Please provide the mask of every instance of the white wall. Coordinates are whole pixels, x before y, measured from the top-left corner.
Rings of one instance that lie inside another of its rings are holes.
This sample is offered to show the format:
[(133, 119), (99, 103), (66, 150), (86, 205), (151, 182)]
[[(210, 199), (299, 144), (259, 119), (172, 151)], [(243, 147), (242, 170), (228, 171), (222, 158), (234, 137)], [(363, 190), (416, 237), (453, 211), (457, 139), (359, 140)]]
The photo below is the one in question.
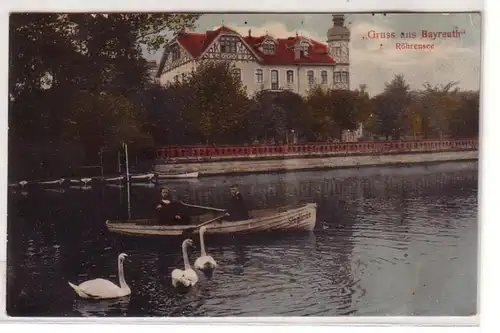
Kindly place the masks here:
[[(321, 85), (321, 72), (326, 69), (327, 73), (327, 83), (321, 86), (332, 87), (333, 83), (333, 66), (268, 66), (270, 65), (263, 66), (255, 62), (236, 62), (235, 66), (241, 69), (242, 75), (242, 81), (244, 85), (246, 85), (249, 96), (262, 89), (271, 89), (272, 85), (271, 78), (271, 70), (278, 70), (278, 87), (282, 89), (289, 89), (304, 96), (311, 87), (308, 83), (307, 71), (312, 70), (314, 73), (315, 83)], [(262, 69), (263, 73), (263, 83), (257, 82), (256, 69)], [(293, 83), (289, 84), (287, 81), (287, 71), (293, 70)]]
[(184, 72), (187, 76), (196, 66), (194, 61), (190, 61), (186, 63), (167, 72), (162, 73), (160, 79), (160, 84), (164, 86), (165, 86), (169, 83), (173, 83), (174, 81), (175, 76), (179, 75), (179, 79), (180, 81)]

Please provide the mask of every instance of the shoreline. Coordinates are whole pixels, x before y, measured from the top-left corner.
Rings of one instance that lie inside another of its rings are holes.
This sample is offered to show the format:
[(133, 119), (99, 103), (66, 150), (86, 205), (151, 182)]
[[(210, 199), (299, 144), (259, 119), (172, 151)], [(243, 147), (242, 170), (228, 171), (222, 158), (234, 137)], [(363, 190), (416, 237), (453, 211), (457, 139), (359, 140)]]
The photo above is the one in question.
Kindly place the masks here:
[(431, 152), (421, 153), (388, 154), (366, 155), (335, 156), (325, 157), (312, 157), (272, 159), (252, 159), (224, 161), (208, 161), (200, 162), (190, 161), (187, 163), (156, 163), (153, 167), (153, 172), (162, 173), (180, 173), (199, 172), (201, 177), (243, 175), (265, 173), (279, 173), (341, 169), (364, 168), (383, 166), (403, 166), (429, 164), (429, 165), (447, 162), (464, 162), (478, 160), (479, 156), (477, 149), (460, 151)]

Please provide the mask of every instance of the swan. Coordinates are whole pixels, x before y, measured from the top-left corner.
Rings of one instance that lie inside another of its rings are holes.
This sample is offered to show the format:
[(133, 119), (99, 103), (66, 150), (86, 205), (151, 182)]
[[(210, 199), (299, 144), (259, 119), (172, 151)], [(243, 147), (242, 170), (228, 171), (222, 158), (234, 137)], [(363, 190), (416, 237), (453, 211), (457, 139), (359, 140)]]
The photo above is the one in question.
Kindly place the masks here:
[(118, 257), (118, 271), (120, 287), (110, 281), (100, 278), (83, 282), (78, 286), (68, 282), (70, 285), (80, 297), (88, 299), (105, 299), (118, 298), (130, 295), (131, 291), (124, 278), (123, 263), (127, 256), (125, 253), (121, 253)]
[(198, 277), (195, 271), (190, 267), (187, 251), (187, 247), (193, 245), (193, 241), (190, 239), (185, 239), (182, 244), (182, 249), (184, 264), (184, 270), (178, 269), (174, 269), (171, 274), (172, 280), (172, 285), (175, 287), (181, 285), (185, 287), (190, 287), (195, 285), (198, 281)]
[(207, 255), (205, 247), (204, 238), (204, 234), (206, 230), (206, 226), (202, 226), (199, 231), (200, 238), (201, 256), (196, 260), (194, 264), (195, 268), (199, 269), (200, 270), (211, 270), (216, 268), (217, 266), (216, 261), (211, 256)]

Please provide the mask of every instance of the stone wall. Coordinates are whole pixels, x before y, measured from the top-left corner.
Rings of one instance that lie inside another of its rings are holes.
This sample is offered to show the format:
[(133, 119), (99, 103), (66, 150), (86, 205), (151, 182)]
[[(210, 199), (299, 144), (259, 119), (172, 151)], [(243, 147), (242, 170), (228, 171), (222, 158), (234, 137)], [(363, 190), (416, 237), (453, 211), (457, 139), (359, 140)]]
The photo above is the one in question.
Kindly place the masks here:
[(298, 158), (279, 160), (257, 160), (231, 161), (165, 164), (155, 164), (154, 171), (160, 173), (184, 173), (197, 171), (201, 173), (201, 176), (207, 176), (229, 174), (262, 173), (307, 170), (314, 170), (370, 166), (427, 163), (434, 163), (452, 161), (461, 161), (474, 160), (478, 159), (478, 151), (456, 151), (452, 152), (444, 152), (413, 154), (380, 155), (372, 156), (368, 155), (358, 156), (343, 156), (312, 158)]

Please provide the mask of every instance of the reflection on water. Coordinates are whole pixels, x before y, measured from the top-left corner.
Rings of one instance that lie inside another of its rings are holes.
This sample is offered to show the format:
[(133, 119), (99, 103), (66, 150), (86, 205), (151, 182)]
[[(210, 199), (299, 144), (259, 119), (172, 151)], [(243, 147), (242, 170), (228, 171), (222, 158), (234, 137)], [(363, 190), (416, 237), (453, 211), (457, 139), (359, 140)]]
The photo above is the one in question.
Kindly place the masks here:
[(86, 300), (75, 298), (73, 305), (73, 310), (79, 313), (84, 317), (105, 316), (118, 316), (125, 315), (127, 311), (130, 300), (130, 296), (118, 299), (106, 300)]
[[(220, 265), (212, 277), (201, 276), (199, 285), (182, 294), (172, 288), (170, 277), (172, 269), (182, 266), (180, 241), (157, 238), (140, 239), (108, 233), (103, 222), (107, 219), (124, 218), (127, 214), (125, 189), (104, 186), (81, 190), (69, 188), (64, 193), (30, 190), (27, 196), (10, 191), (9, 202), (7, 311), (10, 315), (23, 316), (319, 316), (352, 315), (469, 315), (476, 314), (477, 247), (477, 163), (448, 163), (432, 166), (361, 169), (231, 177), (202, 178), (192, 182), (173, 181), (167, 183), (176, 196), (197, 204), (223, 207), (228, 197), (228, 185), (237, 182), (252, 207), (259, 208), (314, 201), (318, 203), (318, 221), (315, 232), (298, 234), (251, 235), (218, 239), (206, 237), (207, 249)], [(118, 284), (116, 258), (121, 251), (130, 255), (125, 265), (125, 276), (133, 294), (126, 299), (110, 301), (79, 300), (67, 282), (79, 283), (102, 276)], [(133, 185), (131, 194), (132, 213), (136, 218), (153, 216), (158, 189)], [(189, 252), (191, 264), (199, 255), (199, 247)]]

